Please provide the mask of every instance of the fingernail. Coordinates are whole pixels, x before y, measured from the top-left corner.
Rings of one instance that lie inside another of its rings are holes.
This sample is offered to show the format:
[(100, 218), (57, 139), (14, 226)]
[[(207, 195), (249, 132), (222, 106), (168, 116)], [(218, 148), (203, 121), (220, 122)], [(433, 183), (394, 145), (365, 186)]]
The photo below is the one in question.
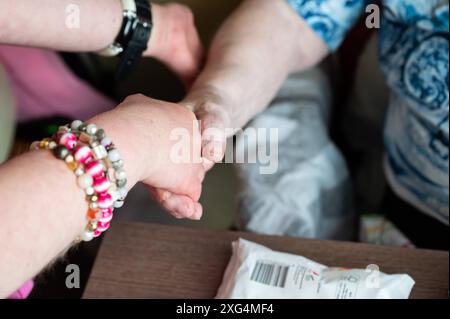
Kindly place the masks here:
[(161, 196), (161, 200), (164, 202), (168, 200), (172, 195), (170, 192), (166, 191), (164, 191)]
[(216, 163), (221, 161), (223, 157), (223, 147), (222, 143), (214, 141), (207, 143), (204, 149), (205, 154), (203, 155), (207, 158), (210, 159)]
[(193, 220), (197, 220), (197, 221), (201, 220), (203, 213), (203, 209), (201, 205), (200, 204), (196, 204), (195, 207), (195, 212), (192, 218)]
[(169, 211), (169, 213), (177, 219), (179, 219), (179, 220), (183, 219), (183, 216), (173, 211)]

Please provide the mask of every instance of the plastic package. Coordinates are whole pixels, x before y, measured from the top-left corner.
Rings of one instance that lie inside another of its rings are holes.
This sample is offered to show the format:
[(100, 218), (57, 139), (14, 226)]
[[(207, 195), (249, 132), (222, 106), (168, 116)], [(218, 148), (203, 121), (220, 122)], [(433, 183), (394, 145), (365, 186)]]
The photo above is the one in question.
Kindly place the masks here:
[(240, 239), (233, 243), (233, 254), (225, 273), (224, 278), (216, 298), (221, 299), (407, 299), (415, 283), (409, 275), (387, 275), (373, 268), (361, 269), (330, 268), (303, 257), (274, 251), (268, 248), (245, 240)]

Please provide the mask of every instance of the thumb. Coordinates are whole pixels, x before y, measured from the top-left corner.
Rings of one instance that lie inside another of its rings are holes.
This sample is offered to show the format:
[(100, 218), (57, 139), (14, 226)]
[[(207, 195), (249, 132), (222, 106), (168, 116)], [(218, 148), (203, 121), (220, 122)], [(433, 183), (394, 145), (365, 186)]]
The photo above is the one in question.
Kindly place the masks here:
[(152, 187), (147, 187), (152, 197), (160, 206), (166, 210), (176, 218), (181, 219), (185, 218), (193, 220), (198, 220), (201, 218), (203, 211), (202, 205), (198, 202), (191, 199), (190, 197), (173, 193), (165, 190), (160, 189), (156, 189)]
[(227, 131), (230, 122), (228, 114), (222, 106), (210, 101), (202, 101), (198, 103), (186, 101), (182, 103), (194, 112), (200, 123), (200, 126), (202, 138), (202, 157), (211, 162), (216, 163), (221, 162), (225, 155), (227, 137), (228, 137)]

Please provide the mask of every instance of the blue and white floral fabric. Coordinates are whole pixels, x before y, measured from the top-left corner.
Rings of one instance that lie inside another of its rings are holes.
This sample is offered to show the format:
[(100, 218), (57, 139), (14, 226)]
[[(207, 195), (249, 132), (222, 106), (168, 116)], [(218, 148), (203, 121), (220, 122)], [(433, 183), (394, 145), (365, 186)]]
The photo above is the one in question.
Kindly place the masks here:
[[(449, 220), (449, 40), (449, 0), (384, 0), (380, 33), (380, 65), (391, 91), (390, 103), (386, 118), (385, 133), (386, 157), (385, 168), (388, 179), (395, 192), (404, 199), (430, 215), (447, 224)], [(342, 42), (346, 34), (363, 13), (370, 1), (362, 0), (286, 0), (309, 24), (328, 45), (332, 51), (336, 50)]]

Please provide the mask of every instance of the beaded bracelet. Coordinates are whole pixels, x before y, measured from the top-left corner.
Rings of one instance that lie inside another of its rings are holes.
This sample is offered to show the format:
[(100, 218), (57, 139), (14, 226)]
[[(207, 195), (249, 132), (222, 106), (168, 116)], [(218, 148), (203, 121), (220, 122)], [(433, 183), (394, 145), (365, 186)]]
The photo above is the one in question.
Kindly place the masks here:
[(99, 236), (109, 228), (113, 215), (113, 209), (122, 207), (127, 194), (126, 185), (127, 181), (126, 174), (123, 168), (123, 162), (117, 149), (111, 140), (106, 135), (104, 129), (98, 129), (95, 124), (86, 124), (76, 119), (69, 125), (61, 126), (56, 134), (51, 138), (36, 142), (31, 145), (31, 149), (47, 149), (52, 151), (56, 158), (65, 161), (69, 169), (73, 171), (77, 177), (77, 185), (84, 190), (89, 207), (87, 212), (88, 224), (83, 233), (77, 238), (77, 242), (84, 241), (89, 241)]

